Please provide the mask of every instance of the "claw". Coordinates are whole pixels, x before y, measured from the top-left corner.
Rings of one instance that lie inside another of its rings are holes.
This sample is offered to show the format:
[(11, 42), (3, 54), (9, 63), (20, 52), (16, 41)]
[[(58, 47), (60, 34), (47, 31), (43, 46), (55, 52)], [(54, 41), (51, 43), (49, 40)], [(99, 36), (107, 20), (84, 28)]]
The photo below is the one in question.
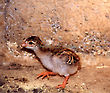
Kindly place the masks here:
[(46, 76), (49, 80), (49, 75), (55, 75), (57, 73), (51, 72), (43, 72), (40, 74), (38, 74), (37, 78), (41, 77), (41, 75), (43, 80)]
[(44, 74), (42, 77), (43, 80), (45, 77), (49, 79), (49, 74)]
[(56, 88), (65, 88), (65, 85), (63, 84), (56, 86)]

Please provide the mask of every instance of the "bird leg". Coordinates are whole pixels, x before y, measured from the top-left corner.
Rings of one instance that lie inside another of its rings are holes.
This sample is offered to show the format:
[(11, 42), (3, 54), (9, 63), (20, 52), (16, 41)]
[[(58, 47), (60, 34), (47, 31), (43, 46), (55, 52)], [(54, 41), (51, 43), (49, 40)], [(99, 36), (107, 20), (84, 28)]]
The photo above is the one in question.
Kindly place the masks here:
[(41, 77), (42, 75), (42, 80), (45, 76), (46, 77), (49, 79), (49, 75), (56, 75), (56, 73), (52, 72), (43, 72), (40, 74), (38, 74), (37, 78)]
[(66, 85), (69, 78), (69, 76), (66, 76), (65, 79), (62, 84), (57, 86), (56, 88), (65, 88)]

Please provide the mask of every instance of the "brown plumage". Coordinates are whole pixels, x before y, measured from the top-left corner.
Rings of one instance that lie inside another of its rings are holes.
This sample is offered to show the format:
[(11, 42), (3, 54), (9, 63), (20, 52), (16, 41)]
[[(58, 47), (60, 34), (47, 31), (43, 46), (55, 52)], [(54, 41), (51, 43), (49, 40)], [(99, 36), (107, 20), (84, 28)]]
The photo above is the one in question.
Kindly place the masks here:
[(70, 75), (76, 73), (77, 71), (80, 67), (80, 61), (79, 63), (80, 59), (79, 56), (73, 51), (67, 48), (61, 47), (62, 46), (58, 47), (46, 47), (42, 42), (39, 37), (35, 36), (32, 36), (28, 38), (23, 42), (22, 47), (26, 47), (25, 48), (33, 50), (35, 53), (39, 58), (40, 59), (43, 66), (52, 71), (53, 72), (47, 72), (39, 74), (38, 77), (43, 76), (44, 79), (45, 76), (49, 77), (47, 76), (55, 74), (64, 75), (66, 77), (63, 83), (64, 84), (59, 85), (57, 88), (61, 87), (64, 88)]

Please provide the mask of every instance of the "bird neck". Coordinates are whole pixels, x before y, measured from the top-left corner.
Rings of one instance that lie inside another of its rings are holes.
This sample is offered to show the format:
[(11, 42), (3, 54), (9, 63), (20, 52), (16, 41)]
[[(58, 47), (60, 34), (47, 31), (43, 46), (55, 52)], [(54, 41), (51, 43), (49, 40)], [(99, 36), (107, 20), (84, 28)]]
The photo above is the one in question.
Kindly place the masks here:
[(37, 56), (41, 59), (45, 56), (46, 56), (48, 52), (43, 50), (42, 49), (38, 47), (39, 48), (36, 48), (33, 50)]

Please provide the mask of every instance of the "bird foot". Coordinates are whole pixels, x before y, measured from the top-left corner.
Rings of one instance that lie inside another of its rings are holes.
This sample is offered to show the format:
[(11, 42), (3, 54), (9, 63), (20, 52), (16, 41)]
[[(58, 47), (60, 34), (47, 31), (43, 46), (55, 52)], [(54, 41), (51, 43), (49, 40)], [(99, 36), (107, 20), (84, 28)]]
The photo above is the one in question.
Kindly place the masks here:
[(49, 75), (56, 75), (56, 73), (52, 72), (43, 72), (40, 74), (38, 74), (37, 78), (41, 77), (41, 75), (43, 80), (46, 76), (49, 80)]
[(58, 88), (63, 88), (64, 89), (66, 85), (67, 84), (61, 84), (55, 87)]
[(69, 78), (69, 76), (66, 76), (66, 77), (62, 84), (57, 86), (56, 88), (63, 88), (64, 89), (66, 85)]

